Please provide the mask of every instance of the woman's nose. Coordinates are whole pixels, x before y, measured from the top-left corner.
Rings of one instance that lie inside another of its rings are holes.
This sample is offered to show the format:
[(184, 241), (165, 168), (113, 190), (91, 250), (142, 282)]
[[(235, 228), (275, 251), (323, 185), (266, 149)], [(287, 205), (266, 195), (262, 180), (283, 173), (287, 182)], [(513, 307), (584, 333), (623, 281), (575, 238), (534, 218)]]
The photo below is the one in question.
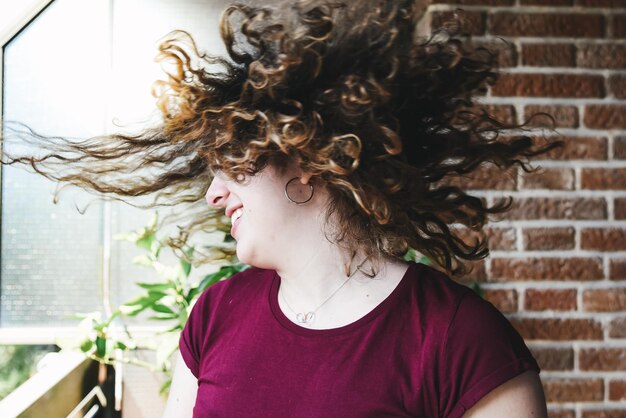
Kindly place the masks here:
[(228, 189), (225, 182), (216, 176), (215, 176), (212, 181), (206, 193), (205, 197), (207, 202), (210, 206), (217, 207), (225, 207), (225, 202), (228, 197), (229, 193)]

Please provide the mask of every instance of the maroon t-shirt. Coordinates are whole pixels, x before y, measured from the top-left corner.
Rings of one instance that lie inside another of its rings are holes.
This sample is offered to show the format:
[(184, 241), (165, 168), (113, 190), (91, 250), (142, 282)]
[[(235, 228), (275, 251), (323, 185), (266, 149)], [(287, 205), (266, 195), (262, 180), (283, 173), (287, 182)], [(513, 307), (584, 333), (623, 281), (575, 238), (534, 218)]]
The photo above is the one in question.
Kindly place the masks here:
[(211, 287), (201, 295), (181, 336), (180, 348), (183, 359), (199, 381), (193, 417), (204, 417), (459, 417), (493, 389), (527, 370), (539, 371), (539, 367), (519, 335), (499, 311), (468, 288), (453, 281), (443, 274), (423, 264), (412, 264), (395, 290), (373, 310), (354, 323), (330, 330), (312, 330), (295, 325), (280, 310), (277, 298), (280, 278), (275, 271), (251, 268)]

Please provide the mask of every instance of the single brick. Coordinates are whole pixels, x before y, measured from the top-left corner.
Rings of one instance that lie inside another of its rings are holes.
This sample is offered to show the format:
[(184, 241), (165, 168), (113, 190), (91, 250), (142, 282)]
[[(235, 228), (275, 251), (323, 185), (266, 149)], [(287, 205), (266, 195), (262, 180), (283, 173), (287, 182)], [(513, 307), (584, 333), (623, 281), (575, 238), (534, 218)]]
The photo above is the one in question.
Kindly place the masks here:
[(626, 400), (626, 380), (609, 380), (609, 400), (616, 401), (622, 401)]
[(623, 409), (619, 410), (614, 410), (603, 409), (599, 410), (582, 410), (582, 418), (626, 418), (626, 410)]
[(574, 410), (558, 410), (548, 409), (548, 418), (575, 418), (576, 414)]
[(520, 189), (539, 189), (562, 190), (574, 190), (575, 176), (574, 169), (556, 168), (542, 168), (539, 170), (531, 173), (523, 172), (521, 178)]
[(539, 365), (542, 370), (560, 371), (567, 370), (572, 370), (574, 366), (574, 353), (572, 348), (553, 348), (535, 347), (531, 346), (530, 348), (534, 358), (536, 359)]
[(588, 289), (583, 291), (583, 310), (591, 312), (611, 312), (626, 311), (626, 288), (612, 288), (610, 289)]
[(518, 297), (516, 289), (485, 289), (485, 299), (491, 303), (501, 312), (506, 313), (510, 313), (517, 312), (518, 308)]
[(594, 168), (583, 168), (581, 172), (581, 185), (583, 189), (600, 190), (619, 190), (626, 189), (626, 169), (620, 168), (616, 169)]
[(613, 157), (616, 159), (626, 159), (626, 137), (616, 137), (615, 139), (614, 137), (613, 150)]
[(599, 280), (603, 278), (602, 259), (598, 258), (570, 257), (563, 258), (552, 257), (548, 258), (493, 258), (492, 260), (490, 281), (548, 280), (581, 281)]
[(560, 250), (573, 249), (575, 245), (575, 229), (570, 227), (568, 228), (526, 228), (523, 232), (524, 248), (527, 250)]
[(611, 251), (622, 251), (626, 250), (626, 228), (585, 228), (581, 230), (581, 249), (586, 250)]
[(577, 289), (527, 289), (525, 295), (524, 310), (535, 311), (556, 310), (560, 311), (577, 310), (577, 303), (576, 299), (577, 293)]
[(585, 108), (583, 121), (585, 126), (590, 128), (606, 130), (609, 129), (626, 129), (626, 105), (587, 105)]
[(430, 0), (434, 4), (442, 4), (465, 5), (469, 5), (473, 6), (478, 5), (501, 6), (509, 6), (514, 4), (516, 0)]
[(626, 318), (616, 318), (612, 319), (609, 325), (609, 338), (626, 338)]
[(563, 143), (562, 147), (556, 148), (549, 152), (543, 155), (543, 159), (568, 160), (604, 160), (608, 158), (608, 142), (606, 137), (593, 137), (555, 136), (554, 139), (562, 141)]
[(600, 98), (605, 96), (604, 77), (596, 75), (570, 74), (515, 73), (502, 73), (496, 83), (492, 88), (492, 95), (497, 96), (549, 97), (594, 98)]
[[(622, 39), (626, 38), (626, 14), (616, 14), (612, 16), (611, 27), (612, 25), (612, 38), (618, 39)], [(619, 1), (621, 0), (616, 0)]]
[(569, 6), (573, 4), (573, 0), (521, 0), (521, 4), (524, 5), (528, 5), (549, 6)]
[(626, 99), (626, 75), (612, 75), (609, 79), (609, 89), (611, 93), (615, 98), (622, 99)]
[(626, 68), (626, 45), (620, 44), (584, 44), (578, 46), (576, 63), (578, 67), (584, 68), (605, 69), (619, 69)]
[(575, 5), (580, 6), (593, 7), (597, 7), (608, 8), (613, 7), (624, 8), (624, 0), (575, 0)]
[(544, 36), (555, 37), (572, 37), (595, 38), (604, 36), (605, 21), (603, 15), (592, 13), (579, 14), (563, 13), (531, 13), (497, 12), (489, 15), (488, 32), (494, 35), (517, 37), (540, 37)]
[(626, 259), (611, 259), (609, 265), (609, 278), (612, 280), (626, 280)]
[(524, 44), (522, 47), (522, 64), (529, 66), (552, 67), (574, 67), (576, 64), (576, 47), (572, 44)]
[(475, 12), (461, 11), (457, 12), (451, 11), (434, 11), (429, 14), (431, 19), (430, 23), (432, 30), (440, 28), (452, 26), (456, 27), (460, 25), (461, 30), (471, 35), (478, 36), (485, 34), (485, 14), (480, 12)]
[(626, 348), (581, 348), (579, 355), (579, 365), (581, 370), (596, 371), (622, 371), (626, 370)]
[(614, 216), (616, 220), (621, 220), (626, 219), (626, 198), (615, 198), (614, 201)]
[(603, 400), (604, 394), (604, 384), (602, 379), (544, 379), (543, 384), (547, 402), (582, 402), (599, 401)]
[[(579, 126), (578, 108), (574, 106), (542, 105), (527, 105), (524, 110), (524, 116), (525, 120), (529, 121), (529, 126), (534, 127), (562, 127), (575, 128)], [(538, 114), (541, 113), (546, 113), (552, 116), (555, 120), (555, 125), (553, 125), (551, 120), (547, 116)], [(533, 117), (531, 116), (537, 113), (537, 116)]]
[(579, 340), (602, 340), (603, 334), (601, 323), (591, 319), (571, 319), (549, 318), (512, 318), (510, 322), (525, 340), (539, 340), (556, 341)]
[(522, 198), (514, 200), (510, 210), (497, 218), (519, 220), (548, 219), (594, 220), (601, 220), (607, 218), (607, 212), (606, 201), (602, 198), (557, 198), (540, 197), (536, 198)]

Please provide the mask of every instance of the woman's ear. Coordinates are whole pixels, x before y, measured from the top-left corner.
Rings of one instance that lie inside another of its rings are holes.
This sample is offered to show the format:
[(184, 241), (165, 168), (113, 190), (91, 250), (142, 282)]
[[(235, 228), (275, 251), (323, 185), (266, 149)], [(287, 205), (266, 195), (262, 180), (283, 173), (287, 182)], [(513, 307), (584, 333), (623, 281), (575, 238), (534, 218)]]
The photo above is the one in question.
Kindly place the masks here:
[(296, 157), (296, 158), (291, 161), (291, 166), (294, 170), (294, 174), (300, 177), (300, 180), (301, 184), (305, 185), (309, 183), (310, 179), (312, 178), (312, 174), (305, 172), (300, 166), (300, 159)]
[(300, 180), (302, 184), (307, 185), (310, 180), (312, 176), (313, 175), (308, 173), (304, 173), (300, 176)]

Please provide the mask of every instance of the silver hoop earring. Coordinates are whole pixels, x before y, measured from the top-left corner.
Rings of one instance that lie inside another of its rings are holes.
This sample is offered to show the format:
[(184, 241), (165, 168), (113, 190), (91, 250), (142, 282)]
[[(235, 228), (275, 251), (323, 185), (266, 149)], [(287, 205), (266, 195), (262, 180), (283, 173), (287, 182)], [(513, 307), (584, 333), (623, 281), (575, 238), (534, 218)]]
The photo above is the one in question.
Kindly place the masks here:
[[(314, 189), (310, 183), (306, 185), (309, 187), (310, 195), (304, 200), (297, 200), (291, 197), (289, 192), (289, 188), (292, 182), (299, 179), (299, 177), (294, 177), (288, 181), (285, 187), (285, 195), (289, 201), (295, 204), (300, 205), (305, 204), (311, 200), (314, 194)], [(300, 187), (295, 193), (300, 197), (302, 197), (302, 190)], [(294, 192), (292, 189), (292, 195)], [(305, 185), (300, 185), (303, 186)]]

